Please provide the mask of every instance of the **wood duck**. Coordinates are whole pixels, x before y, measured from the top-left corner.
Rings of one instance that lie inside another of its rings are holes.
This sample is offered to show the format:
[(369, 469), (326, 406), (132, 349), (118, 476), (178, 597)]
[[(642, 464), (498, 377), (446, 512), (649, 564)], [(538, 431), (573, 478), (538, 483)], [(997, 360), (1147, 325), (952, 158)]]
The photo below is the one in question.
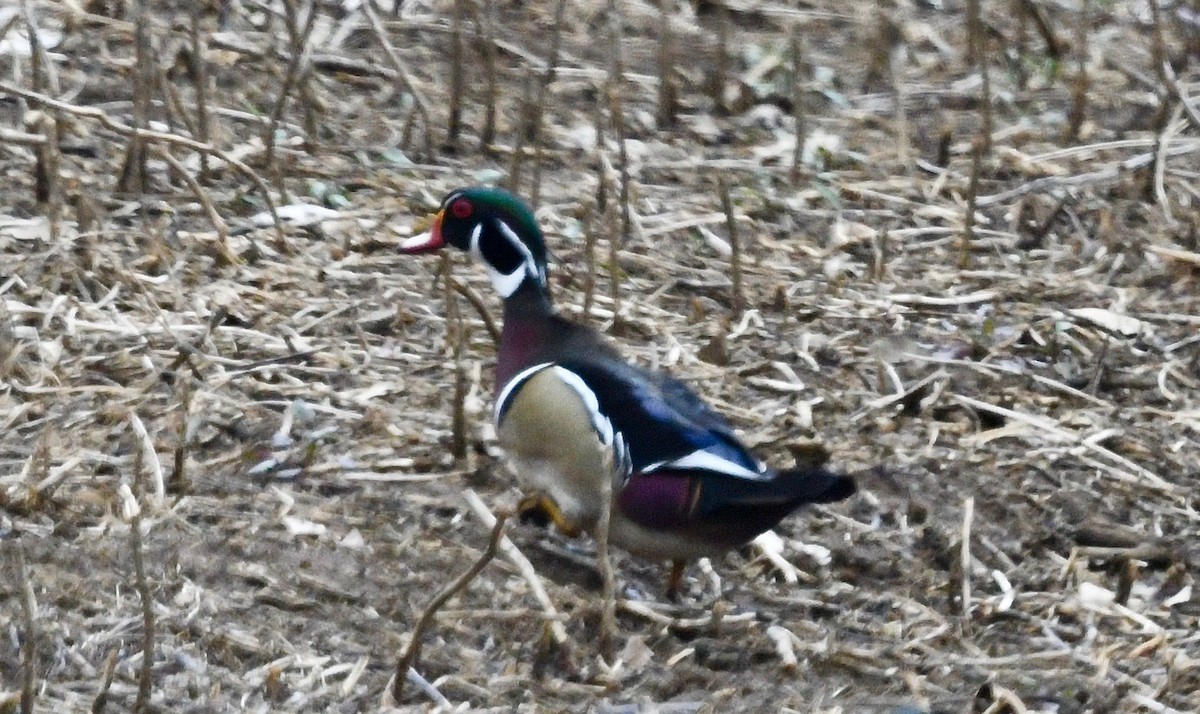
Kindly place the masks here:
[(534, 494), (522, 502), (521, 513), (539, 513), (569, 535), (594, 530), (600, 517), (604, 479), (611, 479), (610, 543), (643, 557), (673, 561), (667, 594), (676, 596), (686, 560), (717, 555), (748, 542), (803, 505), (843, 500), (856, 491), (852, 479), (819, 467), (773, 470), (754, 457), (739, 441), (729, 423), (677, 379), (629, 364), (597, 332), (556, 315), (547, 290), (547, 249), (530, 207), (502, 189), (477, 187), (454, 190), (445, 197), (429, 231), (404, 241), (403, 253), (433, 252), (449, 244), (481, 260), (505, 306), (496, 374), (494, 415), (500, 444), (513, 461), (519, 478)]

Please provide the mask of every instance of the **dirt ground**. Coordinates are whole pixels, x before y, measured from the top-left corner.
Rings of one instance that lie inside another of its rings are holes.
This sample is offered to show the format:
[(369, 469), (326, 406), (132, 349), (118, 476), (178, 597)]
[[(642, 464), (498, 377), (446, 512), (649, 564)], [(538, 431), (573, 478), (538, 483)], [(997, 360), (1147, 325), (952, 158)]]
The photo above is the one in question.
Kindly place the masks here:
[[(433, 595), (484, 553), (489, 531), (465, 493), (498, 512), (518, 498), (488, 425), (495, 344), (478, 309), (460, 296), (449, 307), (438, 261), (397, 252), (451, 187), (512, 180), (535, 204), (555, 256), (551, 282), (561, 310), (608, 332), (634, 362), (670, 370), (721, 409), (765, 459), (782, 467), (821, 448), (861, 486), (852, 500), (785, 519), (776, 544), (689, 567), (682, 603), (664, 601), (665, 567), (617, 553), (618, 629), (613, 657), (603, 658), (598, 627), (603, 598), (591, 543), (511, 522), (506, 533), (534, 568), (532, 579), (501, 554), (435, 618), (399, 709), (525, 712), (1191, 712), (1200, 710), (1200, 597), (1195, 595), (1200, 471), (1200, 5), (1170, 0), (1155, 15), (1145, 2), (984, 1), (974, 57), (963, 2), (703, 2), (667, 2), (669, 42), (658, 3), (566, 0), (560, 24), (554, 2), (415, 0), (369, 12), (358, 2), (305, 1), (145, 2), (110, 0), (37, 1), (0, 7), (0, 541), (0, 712), (20, 711), (23, 688), (37, 712), (130, 711), (138, 701), (159, 712), (380, 711), (399, 655)], [(499, 304), (480, 269), (455, 255), (450, 272), (496, 321)], [(740, 256), (740, 315), (721, 187), (732, 198)], [(456, 374), (464, 397), (466, 457), (454, 458)], [(130, 128), (144, 121), (154, 132), (131, 144)], [(493, 135), (487, 138), (489, 86), (495, 90)], [(544, 586), (553, 615), (534, 596)]]

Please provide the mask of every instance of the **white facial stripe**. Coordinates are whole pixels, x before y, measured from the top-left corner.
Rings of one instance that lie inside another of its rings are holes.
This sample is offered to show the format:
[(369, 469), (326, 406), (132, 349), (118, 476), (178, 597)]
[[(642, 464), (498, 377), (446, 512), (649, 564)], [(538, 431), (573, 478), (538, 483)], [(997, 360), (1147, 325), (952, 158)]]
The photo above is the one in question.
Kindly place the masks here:
[(540, 281), (544, 283), (544, 278), (534, 257), (526, 244), (520, 238), (516, 232), (502, 220), (497, 219), (496, 222), (502, 234), (523, 254), (526, 269), (529, 274), (537, 277)]
[(545, 368), (549, 367), (554, 363), (544, 362), (527, 368), (516, 375), (504, 386), (497, 399), (494, 409), (493, 420), (498, 426), (501, 410), (511, 396), (514, 390), (535, 374)]
[(471, 254), (482, 262), (487, 270), (494, 289), (504, 298), (511, 296), (519, 287), (527, 275), (535, 276), (541, 284), (545, 285), (545, 276), (528, 248), (514, 231), (502, 220), (496, 219), (496, 223), (499, 227), (501, 234), (522, 253), (524, 260), (523, 265), (511, 273), (500, 273), (483, 257), (479, 247), (479, 242), (483, 228), (483, 223), (478, 223), (472, 233), (470, 246)]
[(481, 222), (474, 227), (471, 237), (470, 244), (470, 251), (472, 255), (478, 259), (482, 260), (482, 255), (479, 246), (479, 241), (483, 227)]
[(699, 450), (680, 458), (654, 464), (641, 471), (645, 473), (666, 469), (689, 469), (709, 471), (751, 480), (762, 480), (769, 479), (770, 475), (764, 471), (753, 471), (710, 452)]

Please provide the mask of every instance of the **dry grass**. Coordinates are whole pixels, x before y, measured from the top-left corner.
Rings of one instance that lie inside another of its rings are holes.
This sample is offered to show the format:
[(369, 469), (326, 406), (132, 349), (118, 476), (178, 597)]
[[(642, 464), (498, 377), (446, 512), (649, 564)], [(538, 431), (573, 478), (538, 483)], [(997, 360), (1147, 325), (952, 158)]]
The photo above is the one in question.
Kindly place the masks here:
[[(514, 524), (496, 562), (438, 612), (400, 706), (540, 711), (887, 711), (905, 704), (926, 711), (1186, 712), (1200, 710), (1200, 599), (1192, 595), (1200, 534), (1200, 238), (1200, 81), (1195, 3), (1172, 2), (1143, 17), (1136, 3), (1086, 3), (1088, 27), (1077, 30), (1081, 3), (981, 3), (981, 58), (968, 59), (965, 6), (912, 4), (848, 15), (845, 3), (730, 2), (727, 11), (664, 3), (621, 0), (620, 59), (614, 58), (608, 1), (568, 0), (561, 25), (551, 3), (408, 0), (401, 15), (311, 4), (246, 0), (232, 4), (144, 3), (146, 46), (121, 2), (29, 2), (29, 15), (0, 10), (0, 530), (6, 550), (0, 604), (0, 710), (81, 711), (129, 711), (149, 673), (148, 710), (355, 711), (379, 708), (400, 653), (433, 596), (488, 548), (489, 512), (516, 499), (487, 428), (494, 340), (471, 304), (498, 307), (479, 271), (454, 263), (463, 330), (449, 324), (436, 264), (395, 252), (447, 188), (503, 176), (522, 145), (555, 256), (554, 293), (563, 310), (614, 334), (631, 358), (679, 374), (728, 414), (770, 461), (811, 458), (815, 438), (860, 479), (860, 497), (787, 520), (760, 548), (690, 569), (684, 606), (660, 604), (663, 568), (616, 553), (617, 658), (600, 659), (602, 594), (588, 547)], [(456, 365), (469, 449), (451, 456)], [(719, 179), (728, 186), (739, 239), (736, 288)], [(521, 87), (552, 75), (530, 130)], [(981, 152), (981, 85), (990, 88), (991, 152)], [(147, 189), (116, 192), (126, 154)], [(445, 145), (452, 95), (462, 116), (454, 146)]]

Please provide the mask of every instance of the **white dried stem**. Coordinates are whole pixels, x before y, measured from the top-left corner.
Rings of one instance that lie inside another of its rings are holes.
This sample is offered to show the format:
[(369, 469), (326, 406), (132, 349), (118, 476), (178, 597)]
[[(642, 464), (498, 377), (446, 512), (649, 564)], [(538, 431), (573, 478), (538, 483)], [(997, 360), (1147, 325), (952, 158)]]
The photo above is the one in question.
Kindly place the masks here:
[(153, 503), (156, 508), (161, 506), (165, 501), (165, 482), (162, 466), (154, 446), (153, 440), (148, 433), (143, 422), (135, 412), (131, 411), (129, 415), (129, 423), (134, 433), (140, 442), (144, 461), (148, 467), (153, 480), (154, 491)]
[[(569, 639), (556, 608), (550, 599), (540, 578), (530, 562), (506, 535), (499, 541), (499, 550), (515, 567), (528, 584), (535, 599), (541, 606), (542, 611), (546, 616), (550, 633), (556, 645), (566, 645)], [(495, 516), (473, 489), (467, 488), (462, 495), (475, 516), (487, 527), (494, 527), (496, 520)]]

